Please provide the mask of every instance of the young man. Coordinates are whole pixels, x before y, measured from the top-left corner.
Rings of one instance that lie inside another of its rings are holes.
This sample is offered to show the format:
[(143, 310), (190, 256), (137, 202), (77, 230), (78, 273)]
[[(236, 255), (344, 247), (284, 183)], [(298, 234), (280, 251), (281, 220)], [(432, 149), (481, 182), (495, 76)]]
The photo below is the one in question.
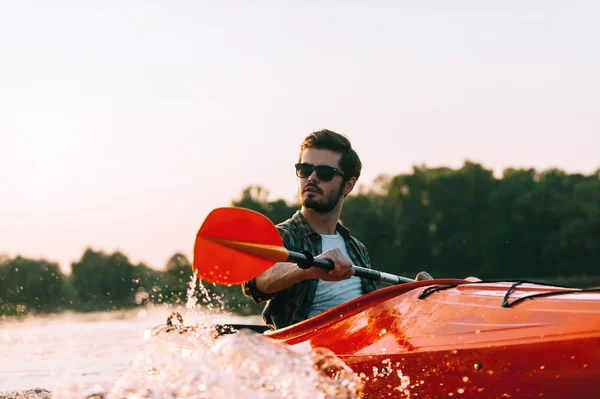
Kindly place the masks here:
[(328, 271), (314, 267), (303, 269), (292, 263), (278, 263), (254, 279), (242, 285), (243, 293), (257, 302), (268, 301), (263, 312), (264, 321), (272, 328), (281, 328), (303, 320), (376, 289), (375, 281), (355, 277), (352, 265), (370, 267), (369, 255), (364, 245), (351, 235), (348, 229), (341, 225), (339, 221), (345, 197), (352, 191), (360, 175), (362, 164), (346, 136), (327, 130), (321, 130), (306, 137), (302, 144), (296, 169), (298, 192), (301, 209), (289, 219), (277, 226), (285, 247), (291, 251), (307, 251), (319, 258), (331, 259), (335, 269)]

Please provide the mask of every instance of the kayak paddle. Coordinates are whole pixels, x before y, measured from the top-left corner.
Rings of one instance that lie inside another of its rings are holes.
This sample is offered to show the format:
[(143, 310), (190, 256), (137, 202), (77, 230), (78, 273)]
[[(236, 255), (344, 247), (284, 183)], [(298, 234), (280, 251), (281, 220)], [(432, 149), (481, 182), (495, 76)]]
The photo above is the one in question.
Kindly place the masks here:
[[(214, 283), (232, 285), (243, 283), (256, 277), (278, 262), (288, 262), (297, 263), (301, 268), (317, 267), (327, 270), (333, 270), (333, 262), (327, 259), (315, 258), (309, 253), (305, 252), (301, 253), (289, 251), (285, 248), (277, 228), (267, 217), (255, 211), (243, 208), (233, 207), (224, 207), (215, 209), (209, 213), (199, 230), (196, 237), (194, 249), (193, 271), (202, 280)], [(407, 278), (375, 270), (357, 266), (353, 266), (356, 276), (394, 285), (414, 281)]]

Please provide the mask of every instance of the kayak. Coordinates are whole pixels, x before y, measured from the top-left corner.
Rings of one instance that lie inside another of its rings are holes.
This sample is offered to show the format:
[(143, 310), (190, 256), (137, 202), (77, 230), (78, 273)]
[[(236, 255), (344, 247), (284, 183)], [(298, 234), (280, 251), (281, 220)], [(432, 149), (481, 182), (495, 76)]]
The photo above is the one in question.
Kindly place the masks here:
[(311, 348), (325, 347), (332, 351), (365, 381), (364, 398), (416, 397), (421, 398), (459, 397), (464, 398), (591, 398), (598, 397), (600, 389), (600, 290), (581, 290), (524, 282), (469, 282), (450, 279), (422, 281), (388, 287), (371, 293), (292, 326), (264, 333), (271, 339), (292, 346)]
[(363, 383), (363, 398), (436, 398), (445, 397), (468, 398), (596, 398), (600, 389), (600, 290), (583, 290), (546, 285), (523, 281), (470, 282), (454, 279), (437, 279), (401, 284), (377, 290), (294, 325), (277, 330), (267, 330), (262, 326), (235, 326), (260, 331), (274, 341), (300, 352), (321, 348), (329, 349), (358, 375)]

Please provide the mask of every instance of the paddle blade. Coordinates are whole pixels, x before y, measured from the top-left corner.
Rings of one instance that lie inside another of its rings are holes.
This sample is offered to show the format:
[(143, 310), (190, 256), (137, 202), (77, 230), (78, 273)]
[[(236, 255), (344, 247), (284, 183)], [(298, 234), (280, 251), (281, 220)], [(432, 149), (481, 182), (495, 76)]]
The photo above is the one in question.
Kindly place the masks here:
[(284, 247), (280, 236), (276, 228), (270, 220), (262, 214), (248, 209), (231, 207), (214, 209), (204, 221), (197, 234), (194, 248), (193, 271), (200, 279), (214, 283), (232, 285), (248, 281), (270, 268), (276, 262), (287, 260), (288, 252)]

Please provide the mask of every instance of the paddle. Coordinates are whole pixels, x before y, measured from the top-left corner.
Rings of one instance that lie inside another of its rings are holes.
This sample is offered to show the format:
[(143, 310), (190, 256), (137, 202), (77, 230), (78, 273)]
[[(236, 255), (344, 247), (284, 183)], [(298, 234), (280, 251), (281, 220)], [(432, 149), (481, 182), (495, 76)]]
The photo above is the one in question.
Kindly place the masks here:
[[(333, 269), (333, 262), (327, 259), (315, 258), (310, 253), (301, 253), (289, 251), (284, 247), (282, 240), (276, 227), (267, 217), (257, 212), (245, 208), (225, 207), (215, 209), (207, 216), (197, 234), (194, 248), (193, 271), (200, 279), (214, 283), (230, 285), (238, 284), (251, 280), (265, 271), (278, 262), (293, 262), (304, 268), (317, 267), (329, 270)], [(392, 285), (415, 281), (407, 278), (358, 266), (353, 266), (356, 276), (370, 279)]]

